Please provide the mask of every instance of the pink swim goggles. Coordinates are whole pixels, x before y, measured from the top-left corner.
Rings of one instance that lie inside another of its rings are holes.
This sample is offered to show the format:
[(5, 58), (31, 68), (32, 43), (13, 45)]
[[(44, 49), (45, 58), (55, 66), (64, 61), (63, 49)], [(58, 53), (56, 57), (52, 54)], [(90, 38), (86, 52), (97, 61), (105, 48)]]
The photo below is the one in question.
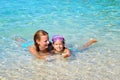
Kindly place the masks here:
[(55, 42), (57, 40), (64, 41), (64, 37), (61, 35), (55, 35), (52, 37), (52, 41)]

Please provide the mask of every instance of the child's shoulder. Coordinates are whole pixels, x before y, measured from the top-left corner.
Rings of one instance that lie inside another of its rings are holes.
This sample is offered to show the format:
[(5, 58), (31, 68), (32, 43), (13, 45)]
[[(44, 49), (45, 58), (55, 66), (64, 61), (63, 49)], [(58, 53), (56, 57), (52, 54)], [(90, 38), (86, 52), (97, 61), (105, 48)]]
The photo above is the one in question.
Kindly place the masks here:
[(64, 52), (66, 52), (70, 51), (70, 49), (65, 47)]

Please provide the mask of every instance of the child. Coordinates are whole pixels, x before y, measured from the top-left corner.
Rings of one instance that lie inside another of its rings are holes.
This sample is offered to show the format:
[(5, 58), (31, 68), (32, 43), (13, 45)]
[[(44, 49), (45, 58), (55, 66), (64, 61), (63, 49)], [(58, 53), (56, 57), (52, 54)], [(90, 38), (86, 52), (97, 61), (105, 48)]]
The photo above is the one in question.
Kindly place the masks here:
[[(63, 36), (59, 35), (54, 35), (52, 38), (52, 44), (53, 48), (52, 53), (55, 54), (60, 54), (65, 58), (69, 57), (71, 54), (71, 53), (69, 49), (65, 47), (65, 40)], [(87, 48), (94, 43), (95, 43), (98, 41), (92, 38), (81, 48), (80, 48), (76, 50), (81, 51)]]
[(59, 35), (54, 35), (52, 38), (52, 42), (53, 48), (52, 53), (55, 54), (60, 54), (61, 55), (65, 58), (69, 57), (71, 54), (69, 49), (65, 47), (65, 40), (63, 36)]

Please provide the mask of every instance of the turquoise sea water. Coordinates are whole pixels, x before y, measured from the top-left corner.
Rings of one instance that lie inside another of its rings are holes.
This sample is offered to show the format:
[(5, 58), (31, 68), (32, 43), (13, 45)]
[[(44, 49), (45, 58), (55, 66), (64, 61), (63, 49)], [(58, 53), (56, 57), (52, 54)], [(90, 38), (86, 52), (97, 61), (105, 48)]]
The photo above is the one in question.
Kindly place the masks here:
[[(120, 70), (120, 36), (119, 38), (120, 32), (120, 0), (63, 0), (65, 1), (59, 0), (0, 0), (0, 80), (119, 80)], [(58, 34), (63, 34), (66, 40), (66, 45), (71, 48), (78, 48), (85, 44), (90, 38), (94, 38), (98, 40), (98, 42), (90, 47), (86, 50), (82, 52), (73, 52), (74, 56), (72, 55), (67, 61), (61, 60), (58, 55), (58, 60), (50, 62), (47, 62), (35, 59), (28, 51), (21, 48), (20, 43), (15, 42), (13, 37), (19, 36), (26, 39), (31, 41), (35, 32), (40, 29), (46, 30), (49, 34), (51, 40), (51, 35)]]

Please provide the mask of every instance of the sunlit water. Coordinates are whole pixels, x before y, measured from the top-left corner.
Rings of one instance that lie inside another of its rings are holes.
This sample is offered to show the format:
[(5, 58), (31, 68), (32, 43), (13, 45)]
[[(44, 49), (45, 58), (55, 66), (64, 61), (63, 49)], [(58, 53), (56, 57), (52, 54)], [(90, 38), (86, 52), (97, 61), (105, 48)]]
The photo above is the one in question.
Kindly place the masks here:
[[(120, 0), (63, 0), (65, 1), (59, 0), (0, 0), (0, 80), (119, 80), (120, 78), (120, 23)], [(98, 40), (98, 42), (87, 49), (87, 50), (80, 52), (73, 51), (72, 56), (65, 60), (58, 56), (57, 60), (49, 61), (45, 61), (37, 59), (26, 50), (21, 47), (19, 42), (14, 41), (15, 36), (19, 36), (28, 40), (32, 40), (34, 33), (40, 29), (45, 29), (49, 34), (51, 40), (51, 35), (58, 34), (63, 34), (66, 40), (66, 45), (70, 48), (74, 48), (73, 50), (83, 46), (90, 38), (94, 38)]]

